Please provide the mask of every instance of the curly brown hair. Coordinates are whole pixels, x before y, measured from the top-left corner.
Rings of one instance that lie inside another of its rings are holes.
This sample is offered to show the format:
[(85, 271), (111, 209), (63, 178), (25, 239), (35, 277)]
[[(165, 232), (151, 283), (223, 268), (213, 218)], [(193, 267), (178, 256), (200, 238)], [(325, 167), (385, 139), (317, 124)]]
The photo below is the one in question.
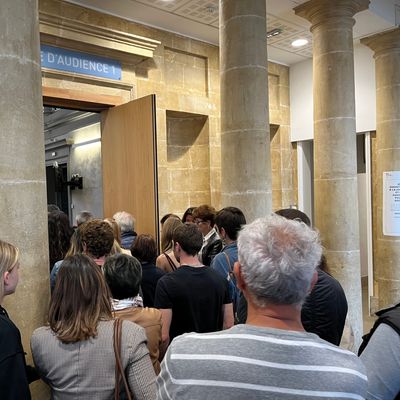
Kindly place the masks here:
[(81, 241), (86, 253), (91, 256), (98, 258), (105, 256), (109, 254), (112, 248), (114, 241), (114, 235), (113, 228), (106, 222), (102, 220), (98, 219), (93, 219), (83, 224), (79, 227), (80, 231)]

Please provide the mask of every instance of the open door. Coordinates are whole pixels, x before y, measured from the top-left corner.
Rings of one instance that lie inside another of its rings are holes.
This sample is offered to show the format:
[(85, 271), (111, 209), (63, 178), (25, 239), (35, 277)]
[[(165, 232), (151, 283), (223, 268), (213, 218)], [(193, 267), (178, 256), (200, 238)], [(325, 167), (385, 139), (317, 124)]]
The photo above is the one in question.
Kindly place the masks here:
[(150, 95), (110, 109), (102, 112), (101, 128), (102, 134), (102, 160), (104, 217), (111, 217), (116, 211), (126, 211), (132, 214), (136, 220), (136, 226), (135, 230), (139, 233), (147, 233), (153, 235), (158, 244), (158, 201), (157, 178), (155, 95)]

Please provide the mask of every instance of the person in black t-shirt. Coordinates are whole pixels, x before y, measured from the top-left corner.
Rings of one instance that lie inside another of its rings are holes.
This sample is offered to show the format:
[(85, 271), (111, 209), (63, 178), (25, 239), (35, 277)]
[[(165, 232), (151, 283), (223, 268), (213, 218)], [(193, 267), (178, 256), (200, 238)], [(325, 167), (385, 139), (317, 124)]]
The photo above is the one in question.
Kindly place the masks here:
[(155, 298), (155, 307), (161, 309), (163, 325), (162, 330), (163, 350), (165, 351), (170, 341), (177, 336), (189, 332), (211, 332), (229, 328), (233, 325), (233, 312), (227, 280), (222, 277), (212, 269), (201, 264), (197, 255), (203, 243), (202, 234), (194, 224), (186, 224), (177, 228), (173, 235), (173, 245), (174, 255), (181, 265), (176, 271), (165, 275), (158, 281)]

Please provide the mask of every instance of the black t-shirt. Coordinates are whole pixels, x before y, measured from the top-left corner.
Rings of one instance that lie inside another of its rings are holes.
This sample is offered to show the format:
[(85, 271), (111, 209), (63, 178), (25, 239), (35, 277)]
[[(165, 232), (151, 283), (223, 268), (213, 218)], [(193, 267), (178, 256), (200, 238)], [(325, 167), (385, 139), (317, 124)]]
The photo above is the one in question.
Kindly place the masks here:
[(228, 281), (210, 267), (193, 267), (183, 265), (175, 271), (165, 275), (158, 281), (155, 299), (155, 307), (161, 309), (172, 309), (172, 319), (170, 329), (170, 340), (179, 335), (189, 332), (195, 332), (200, 333), (217, 331), (223, 328), (223, 305), (231, 303), (231, 299), (229, 294)]
[(18, 329), (9, 318), (4, 309), (0, 307), (0, 398), (3, 400), (27, 400), (31, 399), (26, 373), (24, 352), (22, 346), (20, 333)]
[(159, 268), (157, 268), (154, 264), (145, 262), (146, 263), (142, 263), (142, 279), (141, 286), (143, 297), (143, 305), (146, 307), (154, 307), (154, 302), (155, 292), (158, 280), (166, 273)]

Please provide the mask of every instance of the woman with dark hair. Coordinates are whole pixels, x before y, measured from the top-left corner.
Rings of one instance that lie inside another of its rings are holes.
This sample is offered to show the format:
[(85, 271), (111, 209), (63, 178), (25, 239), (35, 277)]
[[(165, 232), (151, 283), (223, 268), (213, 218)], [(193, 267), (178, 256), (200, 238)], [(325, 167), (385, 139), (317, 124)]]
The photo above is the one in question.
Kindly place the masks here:
[[(80, 229), (78, 226), (71, 237), (70, 242), (70, 246), (67, 253), (66, 253), (65, 257), (71, 256), (83, 252), (83, 246), (80, 235)], [(60, 260), (55, 263), (53, 269), (51, 270), (50, 277), (50, 286), (52, 292), (54, 289), (56, 277), (59, 270), (64, 260)]]
[[(104, 275), (111, 292), (113, 299), (112, 304), (113, 312), (116, 317), (134, 322), (141, 326), (146, 330), (147, 344), (155, 372), (158, 374), (160, 370), (159, 358), (161, 342), (161, 313), (158, 309), (145, 307), (141, 303), (141, 299), (138, 295), (142, 276), (142, 269), (139, 260), (134, 257), (123, 254), (117, 254), (108, 257), (103, 267)], [(140, 236), (138, 236), (133, 245), (135, 245)]]
[(143, 297), (143, 303), (145, 307), (154, 307), (154, 302), (155, 292), (158, 280), (164, 275), (164, 271), (156, 267), (155, 262), (157, 255), (156, 243), (154, 239), (151, 235), (146, 235), (142, 234), (137, 237), (131, 248), (131, 255), (137, 258), (141, 264), (142, 270), (142, 279), (141, 286)]
[(189, 207), (185, 212), (183, 215), (182, 220), (183, 223), (193, 223), (194, 221), (193, 214), (193, 210), (194, 212), (195, 207)]
[(60, 211), (53, 211), (48, 214), (48, 233), (49, 251), (49, 255), (50, 271), (53, 269), (54, 265), (57, 261), (63, 260), (70, 246), (70, 240), (72, 235), (74, 231), (69, 222), (68, 216), (64, 212)]
[[(49, 326), (39, 328), (32, 334), (31, 345), (34, 362), (43, 380), (50, 385), (52, 392), (52, 399), (72, 399), (78, 393), (80, 398), (102, 400), (110, 400), (114, 398), (116, 361), (113, 346), (114, 322), (112, 318), (111, 303), (111, 295), (100, 268), (87, 255), (77, 254), (65, 259), (57, 275), (55, 287), (50, 303), (49, 316)], [(129, 321), (122, 321), (121, 361), (131, 393), (136, 400), (146, 400), (155, 398), (154, 372), (146, 345), (146, 336), (143, 328)]]

